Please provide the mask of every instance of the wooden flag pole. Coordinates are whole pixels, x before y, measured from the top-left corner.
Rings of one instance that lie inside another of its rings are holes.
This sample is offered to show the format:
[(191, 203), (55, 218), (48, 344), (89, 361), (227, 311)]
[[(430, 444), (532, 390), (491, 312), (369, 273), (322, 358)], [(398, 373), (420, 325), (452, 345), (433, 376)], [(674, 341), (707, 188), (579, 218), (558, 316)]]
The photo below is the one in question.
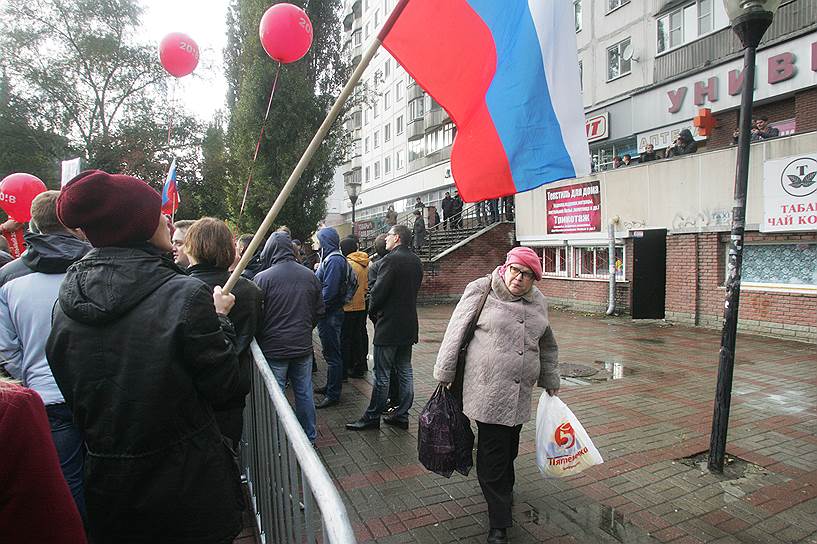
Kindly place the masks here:
[(263, 240), (292, 191), (317, 150), (325, 138), (334, 122), (380, 46), (382, 39), (394, 23), (407, 4), (408, 0), (401, 0), (395, 7), (378, 36), (370, 45), (364, 54), (356, 68), (301, 158), (267, 214), (231, 275), (223, 287), (222, 291), (225, 295), (230, 293)]

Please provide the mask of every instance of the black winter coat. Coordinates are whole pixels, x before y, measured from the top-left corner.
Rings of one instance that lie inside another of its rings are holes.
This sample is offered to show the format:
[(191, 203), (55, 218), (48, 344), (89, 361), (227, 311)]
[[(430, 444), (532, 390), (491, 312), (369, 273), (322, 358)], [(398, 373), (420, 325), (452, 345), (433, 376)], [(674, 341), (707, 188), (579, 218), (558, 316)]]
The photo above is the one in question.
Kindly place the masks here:
[[(247, 395), (251, 388), (251, 377), (253, 365), (250, 344), (259, 330), (263, 307), (262, 291), (251, 281), (241, 276), (232, 291), (236, 298), (235, 304), (228, 316), (235, 330), (235, 347), (239, 354), (239, 386), (235, 396), (215, 411), (215, 418), (223, 435), (231, 439), (233, 446), (237, 447), (241, 437), (243, 426), (243, 412)], [(211, 288), (224, 285), (230, 276), (230, 271), (205, 264), (198, 264), (188, 268), (187, 273), (192, 277), (200, 280)]]
[(262, 254), (266, 269), (255, 276), (254, 280), (262, 290), (265, 301), (262, 328), (258, 335), (258, 343), (267, 359), (273, 361), (302, 358), (312, 354), (313, 347), (312, 330), (325, 312), (321, 283), (314, 273), (296, 262), (290, 237), (287, 233), (276, 232), (269, 239)]
[(401, 244), (381, 259), (370, 297), (370, 315), (375, 324), (374, 345), (395, 346), (403, 346), (412, 345), (418, 342), (418, 322), (416, 306), (417, 295), (422, 281), (423, 273), (421, 261), (409, 248)]
[(239, 389), (239, 373), (230, 320), (216, 316), (210, 287), (185, 275), (156, 249), (146, 245), (139, 248), (96, 248), (69, 269), (63, 282), (46, 351), (54, 377), (87, 443), (85, 491), (91, 536), (95, 543), (220, 543), (237, 535), (241, 528), (242, 498), (239, 475), (233, 454), (220, 433), (213, 415), (213, 407), (222, 407), (234, 399)]

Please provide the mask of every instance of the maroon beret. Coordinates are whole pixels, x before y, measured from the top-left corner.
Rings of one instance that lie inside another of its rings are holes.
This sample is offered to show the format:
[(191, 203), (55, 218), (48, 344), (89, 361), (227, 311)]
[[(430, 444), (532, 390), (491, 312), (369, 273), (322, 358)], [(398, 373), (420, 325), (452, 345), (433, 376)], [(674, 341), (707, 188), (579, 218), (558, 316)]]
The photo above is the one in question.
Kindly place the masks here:
[(144, 182), (131, 176), (109, 174), (100, 170), (89, 170), (81, 173), (66, 184), (57, 201), (57, 215), (62, 224), (69, 228), (81, 228), (93, 247), (124, 246), (147, 241), (152, 237), (159, 223), (161, 211), (161, 197), (159, 193)]

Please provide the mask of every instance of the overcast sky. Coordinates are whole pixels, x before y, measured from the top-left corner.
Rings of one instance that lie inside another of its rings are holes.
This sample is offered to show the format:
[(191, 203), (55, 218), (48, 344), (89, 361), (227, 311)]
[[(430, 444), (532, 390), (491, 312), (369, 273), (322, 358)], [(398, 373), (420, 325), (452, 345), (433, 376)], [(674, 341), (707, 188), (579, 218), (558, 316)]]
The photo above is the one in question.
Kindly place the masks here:
[(226, 84), (223, 75), (223, 49), (226, 43), (226, 32), (225, 19), (228, 0), (141, 0), (146, 9), (142, 19), (145, 35), (139, 37), (156, 44), (158, 61), (158, 44), (165, 35), (172, 32), (182, 32), (187, 34), (197, 43), (200, 53), (199, 63), (193, 74), (180, 79), (175, 94), (177, 104), (183, 104), (185, 109), (204, 121), (209, 120), (217, 109), (225, 109)]

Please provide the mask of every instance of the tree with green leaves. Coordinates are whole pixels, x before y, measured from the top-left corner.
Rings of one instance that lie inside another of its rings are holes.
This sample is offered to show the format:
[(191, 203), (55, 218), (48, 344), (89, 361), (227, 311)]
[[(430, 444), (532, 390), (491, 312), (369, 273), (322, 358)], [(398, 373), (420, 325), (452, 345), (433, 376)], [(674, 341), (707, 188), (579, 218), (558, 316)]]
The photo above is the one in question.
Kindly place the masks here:
[(12, 93), (7, 77), (0, 72), (0, 178), (14, 172), (24, 172), (32, 174), (44, 181), (51, 188), (58, 188), (60, 177), (60, 161), (67, 156), (75, 155), (77, 150), (71, 146), (67, 139), (50, 132), (39, 124), (27, 109), (26, 104)]
[[(180, 179), (200, 175), (199, 150), (201, 128), (195, 120), (180, 111), (171, 116), (173, 105), (165, 99), (167, 76), (158, 61), (154, 44), (139, 43), (137, 39), (142, 9), (137, 0), (5, 0), (0, 11), (0, 45), (1, 63), (8, 76), (11, 92), (21, 109), (27, 112), (39, 131), (65, 139), (78, 149), (87, 166), (137, 176), (160, 187), (173, 156), (178, 159)], [(168, 142), (168, 121), (172, 116), (174, 120), (173, 138)]]
[[(270, 4), (268, 0), (233, 0), (228, 13), (228, 44), (225, 54), (228, 88), (229, 129), (227, 135), (229, 155), (229, 202), (233, 217), (238, 218), (245, 186), (252, 170), (252, 180), (244, 211), (238, 222), (240, 228), (246, 231), (254, 230), (260, 224), (323, 120), (347, 78), (349, 70), (341, 55), (340, 0), (312, 0), (294, 3), (304, 8), (312, 21), (314, 36), (312, 48), (302, 60), (282, 67), (256, 164), (252, 166), (252, 158), (266, 109), (277, 65), (265, 53), (260, 42), (258, 30), (259, 21)], [(337, 122), (303, 175), (278, 217), (277, 223), (288, 225), (296, 238), (304, 239), (311, 235), (326, 212), (325, 201), (330, 191), (334, 172), (343, 160), (345, 139), (341, 124)]]

